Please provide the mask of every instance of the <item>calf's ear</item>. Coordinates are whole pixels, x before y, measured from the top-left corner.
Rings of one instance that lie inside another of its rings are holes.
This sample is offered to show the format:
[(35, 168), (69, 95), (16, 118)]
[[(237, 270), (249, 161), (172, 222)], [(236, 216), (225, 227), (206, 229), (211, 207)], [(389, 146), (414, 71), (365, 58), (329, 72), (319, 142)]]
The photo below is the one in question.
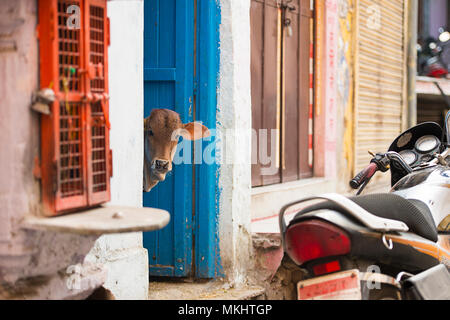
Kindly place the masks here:
[(191, 123), (183, 124), (182, 130), (180, 130), (180, 134), (184, 139), (191, 140), (196, 140), (208, 137), (210, 136), (210, 132), (208, 128), (200, 123), (201, 122), (189, 122)]

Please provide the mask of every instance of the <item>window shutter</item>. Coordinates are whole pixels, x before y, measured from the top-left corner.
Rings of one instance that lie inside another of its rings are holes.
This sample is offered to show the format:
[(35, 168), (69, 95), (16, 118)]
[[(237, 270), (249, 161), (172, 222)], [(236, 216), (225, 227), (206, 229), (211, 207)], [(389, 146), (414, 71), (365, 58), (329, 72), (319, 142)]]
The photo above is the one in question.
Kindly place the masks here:
[[(280, 54), (281, 50), (280, 32), (281, 34), (281, 23), (276, 2), (273, 0), (260, 1), (252, 0), (250, 9), (251, 29), (251, 66), (252, 126), (258, 136), (251, 143), (258, 148), (253, 148), (253, 157), (257, 159), (257, 163), (252, 164), (252, 185), (256, 186), (272, 184), (281, 182), (281, 172), (279, 167), (280, 153), (279, 141), (277, 146), (272, 146), (272, 140), (281, 140), (278, 133), (277, 137), (272, 137), (272, 130), (279, 129), (280, 123), (279, 114), (280, 116), (281, 79), (278, 78), (281, 76)], [(261, 151), (264, 155), (276, 157), (278, 165), (273, 175), (262, 175), (262, 169), (270, 166), (262, 163), (259, 155), (261, 152), (260, 147), (267, 152)], [(264, 147), (261, 141), (260, 130), (267, 130), (267, 143)], [(276, 155), (271, 153), (275, 149)]]
[(89, 204), (92, 205), (107, 201), (109, 200), (110, 188), (109, 180), (111, 171), (111, 163), (109, 145), (109, 133), (110, 125), (109, 121), (108, 84), (107, 78), (108, 72), (107, 56), (108, 36), (108, 20), (106, 14), (106, 0), (90, 0), (86, 1), (85, 14), (85, 30), (90, 30), (85, 35), (88, 77), (86, 85), (88, 93), (92, 94), (93, 99), (88, 106), (88, 115), (87, 119), (90, 127), (90, 136), (87, 141), (88, 151), (88, 171), (89, 183), (88, 187), (89, 193)]
[(375, 1), (361, 0), (357, 2), (356, 62), (355, 67), (355, 133), (355, 155), (354, 172), (358, 172), (368, 165), (371, 158), (367, 151), (378, 152), (383, 152), (387, 150), (392, 140), (401, 132), (404, 122), (406, 102), (405, 97), (405, 75), (406, 69), (404, 49), (405, 21), (405, 0), (379, 0)]
[[(252, 127), (257, 133), (253, 136), (252, 161), (252, 187), (287, 182), (313, 176), (312, 160), (308, 154), (312, 148), (312, 123), (309, 119), (312, 112), (312, 74), (311, 65), (312, 19), (311, 2), (307, 0), (286, 1), (264, 0), (252, 0), (250, 9), (251, 29), (251, 69)], [(270, 167), (263, 163), (260, 157), (260, 151), (275, 158), (271, 151), (273, 148), (276, 153), (276, 161), (278, 165), (272, 175), (263, 175), (262, 169)], [(260, 130), (267, 130), (267, 146), (262, 145)], [(277, 145), (273, 147), (271, 129), (279, 129), (278, 136), (273, 138)]]
[(41, 150), (42, 198), (45, 215), (55, 215), (72, 210), (105, 202), (110, 199), (111, 153), (109, 147), (109, 126), (107, 44), (107, 32), (106, 1), (58, 0), (39, 0), (40, 83), (41, 88), (50, 87), (54, 90), (56, 98), (51, 107), (51, 115), (41, 115)]

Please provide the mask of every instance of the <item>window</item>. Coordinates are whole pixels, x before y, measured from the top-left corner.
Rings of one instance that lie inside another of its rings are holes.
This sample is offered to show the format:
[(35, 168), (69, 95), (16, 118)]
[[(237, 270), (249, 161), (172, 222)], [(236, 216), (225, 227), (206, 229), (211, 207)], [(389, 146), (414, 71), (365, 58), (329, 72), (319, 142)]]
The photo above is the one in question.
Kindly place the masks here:
[(51, 104), (51, 115), (41, 115), (41, 180), (44, 211), (46, 215), (55, 215), (83, 207), (93, 206), (110, 200), (110, 178), (112, 174), (112, 155), (109, 146), (109, 140), (108, 65), (107, 48), (109, 40), (109, 23), (106, 12), (106, 0), (39, 0), (39, 28), (40, 84), (41, 88), (52, 88), (57, 99)]
[[(313, 176), (313, 120), (313, 60), (313, 14), (310, 0), (279, 1), (271, 0), (251, 0), (251, 73), (253, 141), (252, 186), (259, 186), (296, 180)], [(275, 155), (275, 170), (266, 170), (265, 159), (260, 158), (270, 154)], [(267, 132), (266, 140), (263, 139)]]

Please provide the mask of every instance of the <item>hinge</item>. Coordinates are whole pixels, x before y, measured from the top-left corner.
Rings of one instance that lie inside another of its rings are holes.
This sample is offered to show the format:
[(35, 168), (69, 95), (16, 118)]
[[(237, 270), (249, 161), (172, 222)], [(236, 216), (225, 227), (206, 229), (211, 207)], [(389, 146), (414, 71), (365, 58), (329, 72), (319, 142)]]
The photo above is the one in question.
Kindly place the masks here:
[(111, 41), (110, 40), (110, 19), (108, 16), (106, 19), (106, 38), (107, 46), (110, 46)]
[(109, 161), (110, 173), (110, 177), (114, 176), (113, 175), (113, 158), (112, 149), (110, 149), (109, 152)]
[(37, 155), (34, 159), (34, 161), (33, 174), (36, 179), (41, 179), (42, 177), (41, 172), (41, 168), (39, 158)]
[(194, 80), (193, 85), (193, 91), (194, 95), (197, 95), (198, 87), (198, 81), (196, 80)]
[(58, 190), (58, 171), (57, 160), (54, 160), (52, 164), (52, 168), (51, 172), (53, 189), (53, 194), (56, 194)]
[(53, 9), (50, 9), (50, 28), (49, 30), (50, 38), (52, 41), (55, 40), (54, 27), (54, 25), (55, 13)]

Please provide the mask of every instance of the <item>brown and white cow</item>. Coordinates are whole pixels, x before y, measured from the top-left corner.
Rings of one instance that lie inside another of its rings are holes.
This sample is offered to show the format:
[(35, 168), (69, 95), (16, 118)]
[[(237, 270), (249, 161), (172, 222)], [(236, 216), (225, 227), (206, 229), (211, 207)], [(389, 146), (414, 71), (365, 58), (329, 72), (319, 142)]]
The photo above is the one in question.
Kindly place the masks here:
[(211, 134), (208, 128), (198, 122), (192, 122), (183, 124), (178, 113), (168, 109), (153, 109), (149, 117), (144, 119), (144, 155), (143, 190), (148, 193), (158, 182), (165, 180), (166, 174), (172, 170), (172, 161), (174, 157), (178, 142), (180, 135), (185, 139), (191, 140), (195, 140), (207, 137)]

